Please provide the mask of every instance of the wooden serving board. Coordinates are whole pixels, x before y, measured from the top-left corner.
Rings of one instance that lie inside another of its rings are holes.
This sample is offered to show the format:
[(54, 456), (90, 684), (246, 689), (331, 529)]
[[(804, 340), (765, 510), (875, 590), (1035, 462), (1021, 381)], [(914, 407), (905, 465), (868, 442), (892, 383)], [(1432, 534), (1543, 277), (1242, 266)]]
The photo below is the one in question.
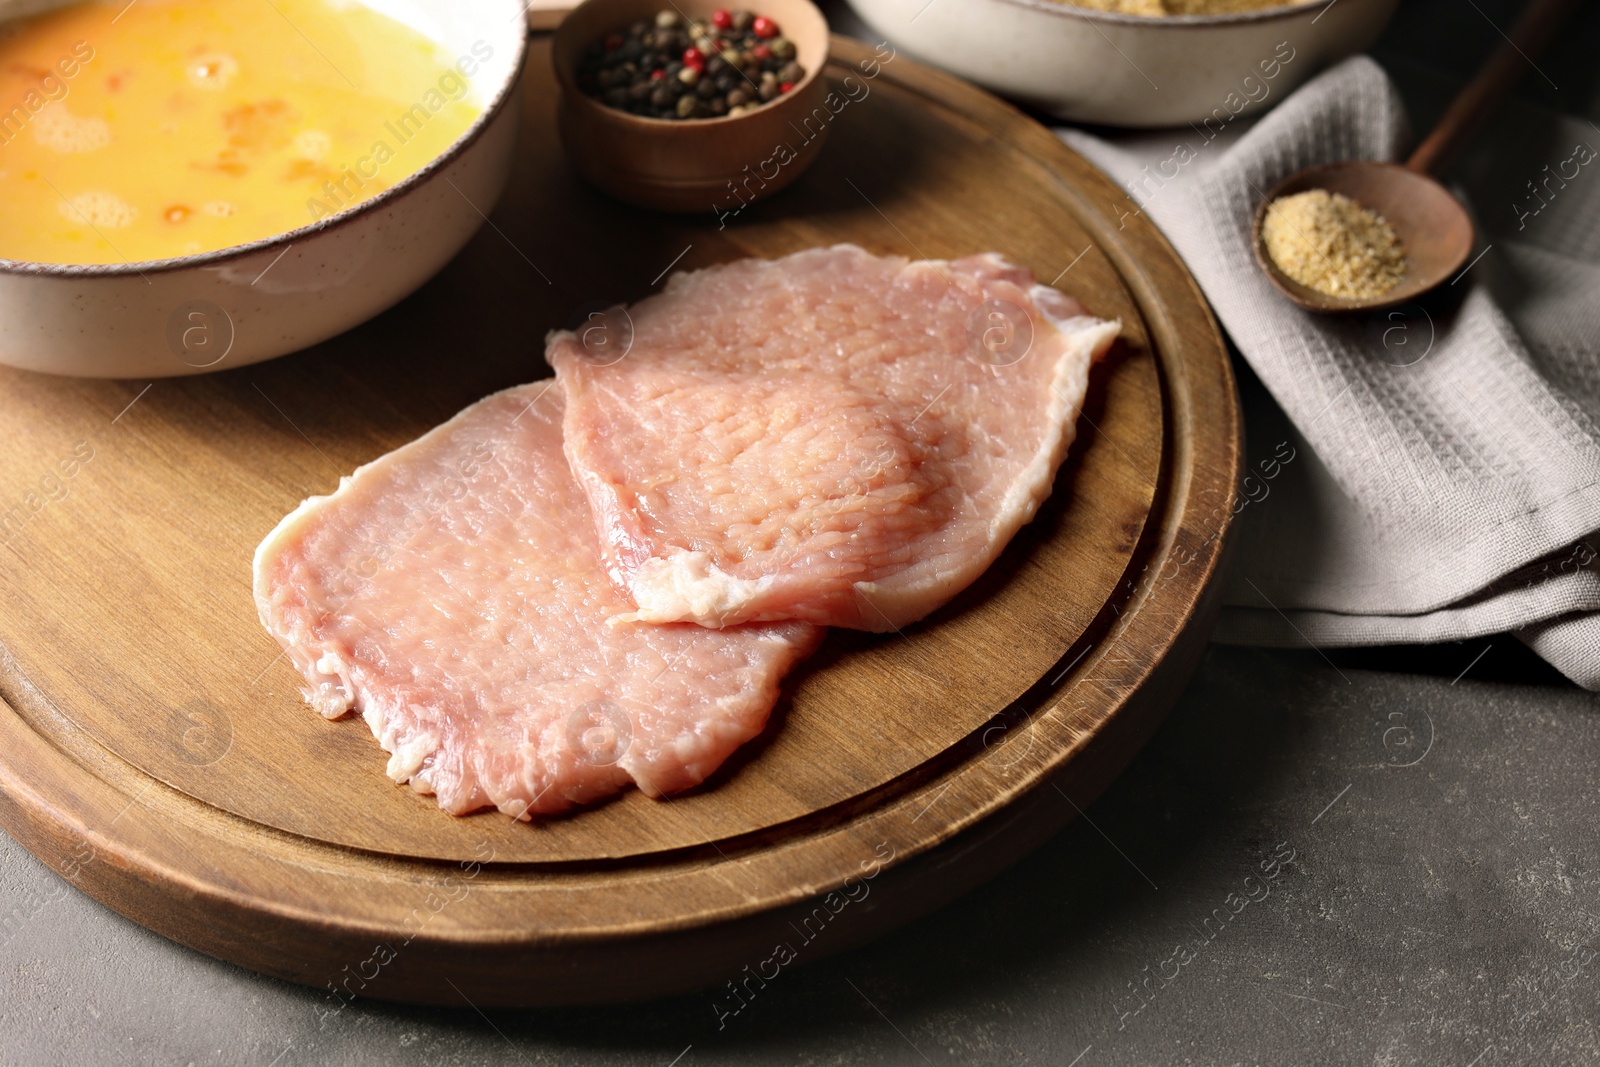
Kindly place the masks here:
[[(492, 222), (434, 282), (391, 312), (341, 338), (277, 362), (197, 378), (130, 382), (80, 381), (0, 370), (0, 577), (0, 826), (90, 894), (154, 930), (213, 955), (334, 992), (456, 1004), (548, 1004), (646, 996), (718, 982), (825, 920), (827, 931), (792, 947), (812, 959), (909, 920), (987, 878), (1076, 814), (1142, 745), (1194, 665), (1213, 609), (1209, 596), (1239, 468), (1240, 422), (1224, 347), (1199, 292), (1171, 250), (1112, 184), (1038, 125), (983, 92), (897, 56), (836, 119), (820, 162), (792, 188), (729, 223), (654, 215), (605, 200), (568, 171), (555, 136), (547, 42), (535, 40), (527, 75), (525, 127), (514, 181)], [(644, 297), (669, 270), (750, 255), (772, 256), (841, 241), (922, 258), (998, 250), (1124, 324), (1122, 343), (1095, 375), (1078, 439), (1048, 504), (979, 584), (932, 618), (896, 636), (833, 631), (819, 655), (789, 682), (769, 728), (700, 790), (663, 803), (632, 792), (589, 811), (528, 826), (493, 812), (457, 819), (383, 776), (384, 756), (359, 718), (328, 724), (301, 702), (296, 674), (257, 622), (249, 585), (253, 547), (297, 502), (495, 389), (546, 375), (541, 338), (599, 303)], [(830, 78), (860, 73), (871, 49), (836, 38)]]

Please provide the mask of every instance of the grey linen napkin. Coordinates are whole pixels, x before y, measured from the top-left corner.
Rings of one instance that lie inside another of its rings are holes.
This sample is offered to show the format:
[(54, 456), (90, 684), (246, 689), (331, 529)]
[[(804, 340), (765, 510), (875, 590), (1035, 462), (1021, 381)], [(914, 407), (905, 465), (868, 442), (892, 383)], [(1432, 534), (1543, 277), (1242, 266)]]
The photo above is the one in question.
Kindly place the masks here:
[[(1271, 397), (1246, 395), (1249, 469), (1217, 639), (1235, 643), (1312, 647), (1454, 640), (1511, 630), (1575, 682), (1600, 690), (1600, 342), (1600, 131), (1584, 121), (1562, 120), (1516, 151), (1482, 153), (1463, 167), (1485, 255), (1444, 292), (1398, 311), (1345, 320), (1309, 314), (1286, 302), (1257, 270), (1250, 242), (1251, 219), (1266, 190), (1298, 168), (1341, 159), (1395, 159), (1411, 137), (1398, 92), (1378, 64), (1358, 56), (1320, 74), (1243, 132), (1195, 128), (1107, 141), (1074, 129), (1059, 134), (1129, 189), (1131, 204), (1161, 226), (1198, 279), (1227, 333)], [(1144, 168), (1177, 158), (1153, 174)]]

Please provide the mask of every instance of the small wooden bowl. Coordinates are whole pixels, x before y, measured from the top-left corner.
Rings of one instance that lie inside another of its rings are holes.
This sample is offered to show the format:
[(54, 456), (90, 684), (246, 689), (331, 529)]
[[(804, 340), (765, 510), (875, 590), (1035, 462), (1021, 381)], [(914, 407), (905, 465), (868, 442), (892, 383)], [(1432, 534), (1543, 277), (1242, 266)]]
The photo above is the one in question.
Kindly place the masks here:
[[(741, 116), (677, 121), (640, 117), (609, 107), (576, 87), (576, 70), (585, 50), (605, 34), (640, 20), (653, 20), (667, 0), (586, 0), (564, 19), (552, 40), (553, 63), (562, 94), (558, 110), (559, 134), (571, 164), (588, 180), (616, 198), (644, 207), (673, 212), (728, 212), (771, 195), (794, 181), (815, 160), (835, 115), (826, 107), (827, 81), (820, 75), (828, 59), (829, 37), (826, 20), (811, 0), (754, 0), (753, 10), (776, 21), (784, 36), (796, 45), (796, 58), (807, 73), (788, 94)], [(670, 6), (691, 19), (708, 19), (728, 0), (674, 0)]]

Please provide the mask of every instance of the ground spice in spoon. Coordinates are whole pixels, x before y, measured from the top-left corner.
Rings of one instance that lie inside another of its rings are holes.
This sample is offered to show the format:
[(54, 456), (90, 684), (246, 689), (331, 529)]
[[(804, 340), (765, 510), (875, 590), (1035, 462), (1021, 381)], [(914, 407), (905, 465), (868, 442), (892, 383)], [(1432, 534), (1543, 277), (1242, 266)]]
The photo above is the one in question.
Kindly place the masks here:
[(1379, 297), (1393, 289), (1406, 274), (1407, 262), (1404, 248), (1386, 219), (1342, 194), (1315, 189), (1276, 199), (1269, 207), (1262, 224), (1262, 238), (1269, 256), (1281, 272), (1301, 284), (1327, 295), (1360, 299)]

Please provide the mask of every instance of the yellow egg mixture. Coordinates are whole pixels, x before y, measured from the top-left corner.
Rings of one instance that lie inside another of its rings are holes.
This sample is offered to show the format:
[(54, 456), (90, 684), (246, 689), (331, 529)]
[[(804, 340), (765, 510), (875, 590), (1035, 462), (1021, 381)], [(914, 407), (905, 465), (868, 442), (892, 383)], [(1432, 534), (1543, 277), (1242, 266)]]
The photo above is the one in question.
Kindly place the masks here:
[(470, 80), (493, 52), (481, 42), (459, 57), (403, 24), (350, 0), (119, 0), (83, 3), (0, 28), (0, 258), (33, 262), (95, 264), (147, 261), (221, 249), (293, 230), (377, 194), (425, 166), (462, 134), (483, 111)]

